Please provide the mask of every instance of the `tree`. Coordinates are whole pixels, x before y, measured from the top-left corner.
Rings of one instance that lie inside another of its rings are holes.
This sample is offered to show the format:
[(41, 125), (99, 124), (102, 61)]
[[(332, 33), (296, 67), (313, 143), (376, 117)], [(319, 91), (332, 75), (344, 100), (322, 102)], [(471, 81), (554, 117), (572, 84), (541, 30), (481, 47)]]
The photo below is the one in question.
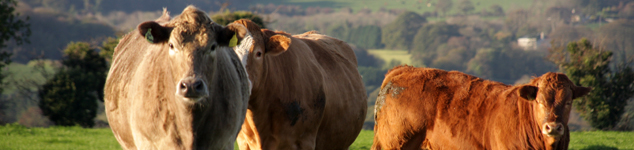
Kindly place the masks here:
[(91, 48), (90, 44), (82, 42), (71, 42), (64, 51), (66, 57), (62, 60), (63, 68), (55, 74), (53, 78), (47, 81), (42, 87), (38, 94), (40, 98), (39, 106), (45, 116), (46, 116), (57, 125), (65, 126), (80, 125), (84, 127), (92, 127), (94, 124), (93, 120), (96, 116), (97, 106), (97, 100), (103, 101), (103, 88), (105, 84), (106, 74), (108, 67), (105, 58), (100, 55), (95, 48)]
[(111, 62), (114, 52), (115, 48), (118, 44), (119, 42), (119, 38), (114, 38), (110, 37), (103, 41), (102, 44), (101, 49), (99, 53), (100, 56), (106, 59), (106, 61)]
[(413, 38), (421, 26), (426, 22), (426, 18), (425, 18), (414, 12), (408, 11), (399, 15), (394, 22), (390, 23), (383, 27), (382, 32), (381, 40), (384, 45), (386, 49), (409, 49)]
[[(28, 17), (24, 20), (19, 19), (20, 14), (14, 12), (17, 4), (16, 0), (0, 0), (0, 50), (6, 48), (8, 40), (14, 39), (16, 45), (20, 45), (25, 42), (29, 42), (27, 38), (30, 36), (30, 30), (29, 25), (26, 21), (30, 20)], [(0, 52), (0, 93), (2, 93), (4, 89), (4, 78), (6, 77), (6, 73), (3, 72), (5, 67), (11, 63), (11, 58), (12, 53), (4, 50)], [(0, 100), (0, 123), (4, 122), (3, 121), (5, 108), (8, 107), (7, 101), (3, 100)]]
[(444, 22), (438, 22), (440, 23), (427, 24), (417, 30), (416, 34), (413, 39), (410, 53), (412, 54), (412, 59), (413, 63), (417, 66), (430, 66), (435, 58), (437, 57), (437, 50), (439, 46), (446, 43), (452, 37), (456, 36), (460, 36), (459, 30), (459, 26), (455, 25), (451, 25)]
[(579, 41), (570, 43), (565, 47), (555, 47), (550, 52), (549, 59), (560, 67), (561, 70), (577, 85), (585, 86), (594, 88), (589, 95), (578, 99), (572, 102), (576, 109), (594, 128), (603, 130), (612, 129), (615, 127), (624, 111), (624, 107), (627, 103), (627, 100), (634, 96), (634, 71), (628, 63), (618, 63), (611, 67), (611, 62), (613, 54), (611, 51), (607, 51), (603, 49), (595, 48), (586, 38)]
[(453, 6), (453, 0), (438, 0), (438, 1), (435, 8), (436, 11), (439, 11), (443, 13), (443, 16), (447, 16), (447, 12), (449, 12)]
[(466, 15), (475, 10), (474, 4), (469, 0), (461, 0), (458, 4), (458, 6), (457, 6), (460, 11), (465, 15)]
[(219, 24), (222, 25), (226, 25), (240, 19), (248, 19), (261, 27), (259, 28), (266, 28), (264, 21), (259, 15), (250, 12), (244, 11), (233, 11), (235, 12), (225, 11), (227, 12), (215, 14), (211, 17), (214, 22)]
[(488, 8), (492, 11), (491, 12), (490, 11), (491, 15), (496, 16), (504, 16), (505, 14), (505, 13), (503, 9), (500, 5), (495, 4), (493, 5), (492, 5)]
[(556, 69), (552, 64), (548, 63), (543, 60), (545, 54), (533, 51), (526, 51), (515, 49), (508, 47), (498, 47), (496, 48), (487, 48), (479, 49), (475, 55), (467, 64), (466, 72), (484, 78), (502, 82), (508, 84), (513, 84), (518, 79), (525, 75), (533, 76), (537, 76)]
[(615, 55), (615, 61), (621, 62), (626, 61), (630, 59), (634, 56), (634, 42), (634, 21), (630, 20), (620, 19), (604, 25), (599, 28), (599, 32), (600, 38), (598, 42), (601, 42), (603, 46), (607, 49), (614, 51)]

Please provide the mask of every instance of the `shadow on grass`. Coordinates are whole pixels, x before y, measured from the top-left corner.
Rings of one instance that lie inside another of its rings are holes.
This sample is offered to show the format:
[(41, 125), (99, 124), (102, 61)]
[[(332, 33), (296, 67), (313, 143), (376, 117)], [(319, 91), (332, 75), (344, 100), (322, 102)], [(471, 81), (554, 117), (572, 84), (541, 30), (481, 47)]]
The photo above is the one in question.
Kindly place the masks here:
[(593, 145), (580, 149), (583, 150), (618, 150), (618, 148), (609, 146), (601, 145)]
[(74, 141), (63, 139), (64, 140), (60, 139), (49, 139), (51, 140), (46, 140), (45, 142), (50, 144), (57, 143), (66, 143), (64, 144), (68, 143), (72, 143)]

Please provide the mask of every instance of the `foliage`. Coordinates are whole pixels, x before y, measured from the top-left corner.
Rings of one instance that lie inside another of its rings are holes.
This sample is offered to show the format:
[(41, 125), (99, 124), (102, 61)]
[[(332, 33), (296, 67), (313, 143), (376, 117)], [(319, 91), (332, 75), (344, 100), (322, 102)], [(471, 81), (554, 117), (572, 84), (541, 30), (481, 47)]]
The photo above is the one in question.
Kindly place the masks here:
[[(30, 31), (29, 24), (26, 22), (30, 19), (28, 17), (24, 20), (19, 18), (20, 14), (14, 12), (17, 4), (16, 0), (0, 0), (0, 50), (4, 49), (8, 45), (4, 42), (7, 42), (12, 39), (14, 40), (16, 45), (20, 45), (25, 42), (29, 42), (27, 38), (30, 36)], [(8, 51), (0, 51), (0, 93), (3, 93), (5, 85), (5, 81), (4, 80), (7, 76), (4, 68), (12, 62), (11, 59), (12, 53)], [(7, 120), (4, 120), (5, 116), (5, 111), (9, 106), (8, 101), (4, 99), (0, 99), (0, 124), (4, 123)]]
[(266, 28), (264, 21), (260, 16), (251, 12), (245, 11), (233, 11), (235, 12), (225, 11), (227, 12), (215, 14), (211, 17), (214, 22), (219, 24), (222, 25), (226, 25), (240, 19), (248, 19), (252, 21), (256, 24), (260, 26), (260, 28)]
[(41, 99), (39, 105), (44, 115), (46, 116), (57, 125), (67, 126), (80, 125), (84, 127), (92, 127), (94, 124), (93, 120), (96, 116), (97, 100), (103, 101), (103, 89), (105, 82), (107, 68), (106, 60), (97, 53), (96, 49), (91, 48), (88, 43), (78, 42), (77, 43), (71, 42), (65, 50), (66, 57), (61, 63), (65, 66), (41, 87), (42, 88), (38, 94)]
[[(6, 102), (7, 106), (3, 109), (4, 115), (1, 119), (5, 122), (13, 122), (26, 119), (24, 114), (32, 107), (36, 107), (40, 97), (37, 96), (38, 88), (45, 84), (48, 79), (52, 78), (55, 72), (61, 65), (58, 61), (46, 60), (33, 60), (26, 64), (16, 63), (12, 63), (6, 67), (7, 76), (4, 80), (5, 82), (4, 91), (2, 100)], [(38, 116), (33, 113), (27, 116)], [(45, 121), (43, 120), (38, 120), (34, 122)], [(38, 111), (42, 112), (38, 109)]]
[(438, 0), (435, 8), (436, 11), (439, 11), (443, 13), (443, 16), (447, 16), (447, 12), (449, 12), (453, 6), (453, 0)]
[(353, 49), (357, 59), (358, 66), (370, 67), (381, 68), (385, 61), (380, 58), (377, 56), (369, 53), (368, 50), (362, 48), (354, 47), (353, 48)]
[[(17, 45), (21, 45), (25, 42), (29, 43), (28, 38), (30, 35), (30, 27), (29, 29), (30, 24), (28, 23), (29, 17), (24, 20), (20, 19), (20, 14), (14, 12), (17, 4), (16, 0), (0, 0), (0, 49), (4, 48), (8, 45), (4, 42), (11, 40), (9, 39), (14, 39)], [(6, 54), (1, 54), (4, 55)]]
[(369, 50), (368, 52), (373, 55), (377, 56), (383, 60), (383, 62), (387, 62), (386, 64), (382, 66), (382, 68), (387, 69), (392, 69), (390, 68), (394, 66), (389, 66), (390, 62), (391, 64), (393, 60), (399, 61), (401, 63), (398, 65), (405, 64), (412, 65), (411, 56), (408, 52), (407, 50), (393, 50), (379, 49), (375, 49), (373, 50)]
[(34, 59), (44, 59), (61, 60), (64, 55), (62, 51), (69, 42), (74, 41), (101, 41), (108, 37), (115, 36), (115, 32), (114, 28), (104, 23), (99, 22), (93, 19), (84, 19), (80, 20), (75, 16), (66, 13), (46, 12), (28, 12), (30, 17), (31, 30), (34, 35), (29, 38), (32, 44), (25, 44), (18, 47), (12, 45), (7, 48), (17, 51), (13, 57), (13, 61), (22, 63), (26, 63)]
[(511, 84), (516, 80), (525, 75), (538, 76), (547, 72), (554, 70), (556, 67), (549, 63), (547, 63), (543, 60), (544, 54), (537, 52), (503, 48), (487, 48), (478, 50), (474, 57), (468, 62), (466, 72), (484, 78), (502, 82), (504, 83)]
[(416, 34), (413, 38), (413, 42), (411, 47), (411, 51), (413, 64), (420, 66), (430, 66), (435, 58), (437, 57), (437, 51), (438, 47), (445, 43), (452, 37), (461, 35), (458, 32), (459, 27), (455, 25), (452, 25), (442, 22), (438, 23), (424, 25), (422, 28), (418, 29)]
[(110, 37), (103, 41), (102, 44), (99, 54), (101, 57), (105, 58), (106, 61), (111, 62), (114, 52), (115, 48), (118, 44), (120, 39), (118, 38), (114, 38)]
[(530, 28), (529, 23), (529, 17), (531, 16), (531, 12), (527, 10), (523, 9), (516, 9), (518, 10), (513, 10), (507, 13), (505, 22), (507, 26), (511, 33), (513, 33), (515, 38), (518, 38), (526, 33), (530, 33), (528, 32), (522, 33), (518, 33), (520, 30)]
[(491, 10), (490, 14), (494, 16), (504, 16), (505, 14), (504, 9), (499, 5), (496, 4), (492, 5), (488, 8)]
[(395, 21), (383, 27), (382, 31), (382, 35), (381, 39), (383, 44), (384, 44), (386, 49), (409, 49), (412, 42), (411, 39), (413, 39), (416, 33), (413, 31), (418, 31), (421, 26), (426, 22), (426, 18), (425, 18), (414, 12), (408, 12), (401, 13)]
[(458, 4), (457, 8), (465, 15), (466, 15), (475, 10), (474, 4), (470, 1), (472, 0), (461, 0)]
[(598, 40), (602, 42), (602, 46), (613, 51), (614, 53), (614, 61), (619, 62), (624, 62), (634, 58), (634, 42), (634, 20), (629, 20), (621, 19), (612, 22), (608, 24), (604, 25), (599, 28), (599, 32), (600, 36)]
[(333, 24), (327, 28), (325, 34), (339, 39), (347, 42), (361, 48), (382, 48), (381, 41), (381, 27), (374, 25), (364, 25), (356, 27), (352, 27), (352, 25), (346, 21), (345, 23), (337, 23)]
[(19, 124), (29, 127), (47, 127), (53, 123), (47, 118), (42, 115), (42, 112), (40, 108), (36, 106), (34, 106), (29, 108), (26, 111), (22, 112), (18, 121)]
[(577, 85), (591, 87), (594, 89), (586, 96), (574, 101), (574, 105), (580, 113), (594, 128), (604, 130), (611, 129), (615, 127), (624, 111), (624, 107), (627, 103), (627, 100), (634, 96), (634, 71), (628, 64), (620, 63), (611, 68), (610, 66), (612, 59), (613, 53), (602, 49), (596, 48), (586, 39), (581, 39), (580, 41), (569, 43), (566, 48), (560, 47), (553, 48), (549, 57), (550, 60), (560, 66), (560, 69)]

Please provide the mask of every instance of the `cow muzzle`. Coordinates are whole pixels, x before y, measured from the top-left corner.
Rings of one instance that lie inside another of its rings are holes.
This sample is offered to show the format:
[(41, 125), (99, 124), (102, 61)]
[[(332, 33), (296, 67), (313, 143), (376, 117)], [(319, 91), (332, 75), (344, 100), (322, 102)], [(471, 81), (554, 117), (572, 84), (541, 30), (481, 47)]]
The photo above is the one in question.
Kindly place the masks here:
[(545, 123), (542, 127), (542, 133), (550, 137), (558, 137), (564, 134), (564, 127), (562, 123), (548, 122), (550, 123)]
[(177, 87), (176, 96), (182, 98), (186, 101), (191, 101), (196, 102), (202, 99), (207, 97), (209, 94), (207, 88), (207, 86), (203, 80), (199, 78), (191, 77), (184, 77), (177, 85)]

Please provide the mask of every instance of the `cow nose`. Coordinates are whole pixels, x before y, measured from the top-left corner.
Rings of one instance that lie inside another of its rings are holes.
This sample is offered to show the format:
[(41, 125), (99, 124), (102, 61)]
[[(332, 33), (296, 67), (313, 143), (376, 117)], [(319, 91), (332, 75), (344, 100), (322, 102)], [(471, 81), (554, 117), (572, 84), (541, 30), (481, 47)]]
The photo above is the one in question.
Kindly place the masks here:
[(550, 123), (545, 123), (542, 128), (543, 135), (544, 134), (545, 134), (549, 136), (558, 136), (563, 135), (564, 130), (564, 126), (560, 123), (556, 123), (552, 122)]
[(179, 96), (185, 98), (185, 100), (193, 101), (197, 101), (207, 96), (208, 96), (207, 87), (205, 83), (204, 83), (202, 79), (191, 77), (186, 77), (181, 80), (178, 84), (177, 89), (177, 96)]

